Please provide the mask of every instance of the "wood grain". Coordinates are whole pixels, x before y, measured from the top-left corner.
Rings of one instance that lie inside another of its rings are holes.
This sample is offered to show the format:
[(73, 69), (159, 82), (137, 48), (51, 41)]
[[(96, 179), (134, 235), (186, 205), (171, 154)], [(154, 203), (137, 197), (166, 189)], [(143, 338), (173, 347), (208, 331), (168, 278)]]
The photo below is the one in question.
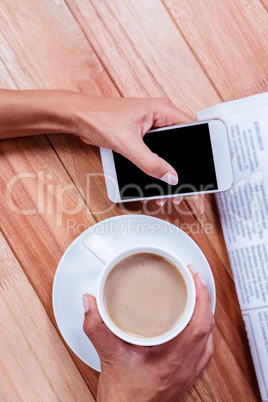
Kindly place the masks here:
[[(69, 219), (90, 227), (95, 221), (85, 206), (82, 198), (45, 137), (40, 137), (1, 141), (0, 148), (0, 167), (1, 171), (0, 192), (0, 200), (1, 226), (14, 252), (36, 292), (46, 309), (50, 317), (54, 320), (52, 308), (52, 284), (56, 268), (63, 253), (71, 242), (76, 238), (76, 234), (69, 230)], [(97, 374), (74, 356), (76, 361), (92, 389), (96, 392), (97, 382)]]
[[(0, 208), (3, 232), (48, 313), (52, 318), (51, 289), (54, 272), (61, 255), (74, 238), (89, 225), (110, 216), (131, 212), (146, 213), (172, 222), (181, 227), (195, 240), (204, 251), (212, 268), (217, 287), (216, 332), (216, 353), (207, 370), (183, 400), (235, 401), (247, 395), (247, 400), (258, 400), (259, 396), (245, 331), (237, 299), (222, 235), (214, 197), (190, 197), (176, 209), (169, 202), (164, 208), (158, 209), (151, 203), (142, 207), (132, 203), (124, 205), (122, 209), (111, 204), (107, 199), (98, 149), (83, 144), (74, 137), (50, 135), (49, 140), (44, 137), (1, 142), (0, 168), (3, 173), (0, 183)], [(191, 35), (183, 32), (175, 20), (173, 10), (169, 9), (170, 15), (160, 0), (151, 0), (146, 2), (115, 0), (107, 2), (75, 0), (49, 0), (45, 2), (4, 0), (1, 4), (1, 14), (0, 59), (1, 83), (3, 87), (26, 89), (35, 88), (65, 88), (96, 95), (113, 96), (168, 96), (177, 106), (193, 115), (199, 110), (217, 103), (226, 96), (240, 96), (233, 74), (228, 83), (223, 71), (217, 67), (218, 61), (212, 58), (206, 67), (197, 52), (210, 55), (211, 50), (207, 42), (190, 43)], [(98, 376), (77, 358), (73, 357), (95, 396)], [(5, 192), (9, 182), (21, 172), (36, 176), (17, 181), (8, 204)], [(254, 90), (259, 83), (263, 66), (256, 72), (249, 72), (245, 91)], [(11, 203), (22, 209), (40, 209), (39, 213), (23, 215), (10, 208)], [(237, 58), (246, 61), (249, 53), (255, 54), (250, 36), (250, 50), (237, 52)], [(76, 214), (61, 213), (63, 204), (70, 209), (81, 202), (81, 207)], [(245, 29), (241, 19), (235, 12), (233, 25)], [(63, 190), (67, 186), (73, 186), (71, 191), (65, 191), (63, 202), (56, 188)], [(254, 18), (246, 10), (240, 13), (253, 24)], [(88, 192), (88, 175), (96, 175)], [(227, 24), (221, 28), (227, 36), (231, 35)], [(260, 7), (254, 3), (250, 10), (257, 10), (260, 19)], [(38, 187), (39, 172), (43, 186)], [(68, 219), (73, 219), (74, 225), (70, 227)], [(192, 25), (196, 16), (190, 14)], [(203, 12), (203, 22), (209, 17)]]
[(187, 113), (192, 114), (201, 108), (215, 104), (219, 99), (212, 86), (208, 81), (206, 75), (189, 49), (184, 39), (175, 27), (161, 2), (157, 0), (150, 0), (145, 2), (141, 0), (127, 2), (123, 0), (106, 2), (102, 1), (66, 0), (66, 3), (82, 27), (84, 33), (98, 55), (116, 85), (124, 96), (153, 97), (165, 96), (172, 100), (176, 105)]
[(1, 232), (0, 234), (0, 267), (0, 315), (1, 327), (0, 350), (1, 359), (0, 364), (0, 401), (16, 401), (20, 400), (53, 401), (63, 400), (68, 401), (82, 400), (95, 401), (84, 380), (69, 354), (43, 306), (9, 247)]
[(16, 83), (20, 89), (44, 88), (48, 89), (58, 88), (84, 91), (90, 94), (101, 95), (101, 83), (105, 84), (106, 96), (114, 95), (113, 87), (97, 58), (83, 35), (79, 26), (74, 20), (64, 2), (51, 0), (45, 2), (30, 0), (25, 1), (3, 0), (1, 4), (1, 54), (1, 59)]
[(184, 0), (179, 2), (175, 0), (163, 0), (176, 25), (185, 38), (189, 46), (197, 58), (220, 95), (221, 99), (225, 101), (258, 93), (267, 88), (268, 80), (268, 16), (259, 0), (239, 0), (235, 1), (229, 0), (223, 2), (210, 0), (191, 2)]
[[(225, 343), (224, 339), (216, 328), (214, 332), (214, 338), (216, 350), (219, 356), (225, 356), (225, 359), (212, 359), (208, 369), (207, 367), (195, 384), (196, 391), (201, 395), (200, 400), (209, 401), (213, 402), (218, 401), (224, 402), (229, 401), (256, 401), (261, 399), (256, 397), (255, 389), (244, 382), (244, 378), (238, 366), (237, 362), (229, 348)], [(236, 385), (233, 389), (233, 377), (236, 376)], [(241, 388), (237, 385), (243, 383), (245, 384), (245, 389), (242, 385)]]

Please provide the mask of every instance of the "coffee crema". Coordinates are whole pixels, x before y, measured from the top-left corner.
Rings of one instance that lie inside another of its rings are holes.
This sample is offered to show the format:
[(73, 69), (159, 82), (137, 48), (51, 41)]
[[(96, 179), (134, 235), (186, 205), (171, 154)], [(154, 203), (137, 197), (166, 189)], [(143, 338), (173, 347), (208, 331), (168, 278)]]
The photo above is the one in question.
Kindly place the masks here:
[(115, 265), (107, 277), (104, 286), (103, 296), (105, 308), (110, 318), (114, 323), (118, 327), (125, 332), (140, 337), (153, 337), (158, 336), (167, 332), (180, 320), (185, 310), (187, 299), (187, 288), (183, 277), (175, 265), (165, 258), (155, 254), (149, 253), (138, 253), (125, 258)]

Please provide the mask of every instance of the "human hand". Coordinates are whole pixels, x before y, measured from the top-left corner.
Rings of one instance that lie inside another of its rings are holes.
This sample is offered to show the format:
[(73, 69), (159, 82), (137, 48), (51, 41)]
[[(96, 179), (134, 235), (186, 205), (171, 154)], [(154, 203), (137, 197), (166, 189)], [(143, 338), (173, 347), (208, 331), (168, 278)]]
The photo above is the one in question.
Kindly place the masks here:
[[(117, 98), (93, 97), (67, 90), (35, 90), (21, 91), (0, 89), (0, 96), (0, 139), (42, 134), (65, 133), (74, 134), (90, 144), (112, 149), (120, 153), (130, 160), (146, 173), (171, 184), (176, 184), (178, 180), (177, 173), (172, 166), (149, 150), (142, 140), (147, 131), (153, 127), (159, 127), (192, 121), (191, 117), (178, 109), (168, 99), (147, 99), (129, 98), (125, 99)], [(166, 199), (160, 199), (157, 204), (162, 206)], [(172, 200), (178, 204), (181, 197)]]
[(214, 351), (212, 330), (214, 326), (214, 319), (211, 309), (211, 301), (209, 292), (202, 275), (196, 273), (193, 267), (189, 266), (193, 272), (196, 289), (196, 304), (194, 313), (188, 325), (177, 337), (166, 343), (158, 346), (148, 347), (138, 346), (126, 343), (113, 334), (103, 322), (98, 311), (95, 298), (90, 295), (83, 295), (83, 303), (85, 311), (84, 330), (98, 352), (101, 363), (101, 371), (98, 389), (98, 401), (120, 402), (124, 401), (160, 401), (177, 401), (180, 396), (190, 388), (210, 359)]
[[(90, 144), (112, 149), (126, 157), (147, 174), (173, 185), (177, 184), (178, 180), (178, 175), (174, 168), (163, 159), (151, 151), (144, 143), (143, 138), (147, 131), (153, 128), (167, 126), (176, 124), (192, 122), (192, 118), (177, 108), (167, 99), (154, 99), (90, 97), (78, 94), (74, 99), (73, 108), (75, 115), (73, 123), (74, 133), (85, 142)], [(158, 205), (164, 205), (166, 199), (157, 200)], [(174, 203), (178, 204), (181, 197), (174, 199)]]

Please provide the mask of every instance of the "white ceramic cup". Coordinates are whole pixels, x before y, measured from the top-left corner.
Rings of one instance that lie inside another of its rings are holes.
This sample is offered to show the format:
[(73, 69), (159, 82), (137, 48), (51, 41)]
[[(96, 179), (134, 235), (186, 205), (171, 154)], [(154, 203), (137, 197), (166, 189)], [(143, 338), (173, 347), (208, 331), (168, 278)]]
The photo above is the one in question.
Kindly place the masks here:
[[(172, 339), (176, 336), (186, 327), (192, 316), (195, 307), (196, 295), (194, 280), (187, 266), (175, 255), (164, 249), (157, 246), (147, 245), (142, 245), (129, 248), (117, 254), (99, 235), (93, 233), (86, 237), (83, 241), (84, 246), (92, 253), (104, 264), (98, 280), (96, 296), (97, 304), (99, 312), (104, 322), (111, 331), (120, 338), (125, 341), (136, 345), (147, 346), (152, 346), (162, 344)], [(118, 262), (131, 255), (137, 254), (138, 253), (150, 253), (158, 255), (167, 259), (175, 265), (183, 277), (187, 288), (187, 301), (185, 310), (179, 321), (167, 332), (158, 336), (152, 337), (139, 337), (125, 332), (114, 323), (109, 316), (104, 305), (103, 291), (106, 279), (108, 275)]]

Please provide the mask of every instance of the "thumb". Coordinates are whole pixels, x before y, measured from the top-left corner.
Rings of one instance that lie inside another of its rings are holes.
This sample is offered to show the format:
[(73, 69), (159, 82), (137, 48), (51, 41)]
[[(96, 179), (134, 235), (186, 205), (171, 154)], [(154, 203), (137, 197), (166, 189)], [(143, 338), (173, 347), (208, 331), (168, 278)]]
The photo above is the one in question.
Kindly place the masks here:
[(102, 319), (99, 313), (97, 306), (95, 297), (91, 295), (87, 294), (82, 296), (82, 300), (85, 314), (84, 318), (83, 329), (85, 333), (94, 346), (98, 353), (101, 358), (105, 352), (109, 352), (108, 349), (111, 350), (115, 349), (121, 341), (121, 340), (112, 333), (105, 324)]
[(176, 185), (178, 182), (178, 176), (176, 170), (167, 162), (149, 149), (144, 142), (142, 138), (137, 138), (135, 144), (131, 143), (131, 148), (124, 150), (123, 155), (127, 158), (147, 174), (151, 176), (166, 182), (172, 185)]

